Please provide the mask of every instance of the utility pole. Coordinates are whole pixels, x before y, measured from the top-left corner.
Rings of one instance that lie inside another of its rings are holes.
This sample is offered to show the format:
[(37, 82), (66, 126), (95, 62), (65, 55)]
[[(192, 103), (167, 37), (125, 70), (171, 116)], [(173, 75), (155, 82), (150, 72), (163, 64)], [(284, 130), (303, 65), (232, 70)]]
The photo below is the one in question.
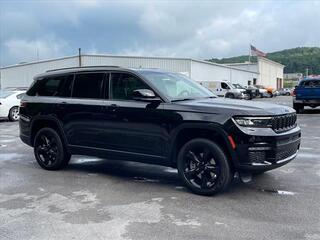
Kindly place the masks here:
[(79, 67), (83, 66), (82, 65), (81, 52), (81, 48), (78, 48), (78, 55), (79, 63)]
[(309, 74), (309, 70), (307, 66), (306, 71), (306, 78)]

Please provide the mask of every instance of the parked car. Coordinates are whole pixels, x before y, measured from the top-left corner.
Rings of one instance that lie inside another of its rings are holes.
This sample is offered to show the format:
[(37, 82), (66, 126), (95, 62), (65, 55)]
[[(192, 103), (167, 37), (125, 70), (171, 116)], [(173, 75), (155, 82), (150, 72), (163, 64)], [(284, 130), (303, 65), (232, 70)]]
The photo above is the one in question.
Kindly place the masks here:
[(253, 98), (260, 97), (260, 90), (256, 87), (252, 85), (248, 85), (250, 86), (245, 86), (246, 89), (250, 90), (253, 95)]
[(283, 88), (279, 89), (279, 94), (282, 96), (290, 96), (291, 94), (291, 89), (289, 88)]
[(245, 89), (239, 89), (234, 87), (230, 82), (226, 81), (217, 81), (213, 80), (215, 81), (203, 81), (199, 83), (207, 88), (216, 95), (220, 97), (233, 98), (240, 99), (244, 99), (248, 98), (248, 96)]
[(293, 107), (298, 113), (302, 112), (305, 106), (309, 106), (313, 108), (320, 106), (320, 78), (319, 76), (317, 77), (310, 77), (302, 79), (299, 83), (295, 88), (293, 92)]
[(19, 110), (20, 100), (22, 97), (25, 91), (21, 91), (13, 90), (14, 91), (6, 90), (0, 90), (0, 118), (7, 118), (11, 121), (17, 121), (19, 118)]
[(265, 97), (269, 97), (273, 96), (268, 91), (263, 85), (255, 85), (255, 87), (259, 89), (259, 93), (261, 98)]
[(83, 67), (50, 71), (35, 77), (34, 83), (23, 98), (20, 105), (20, 138), (27, 144), (33, 147), (36, 160), (42, 168), (49, 170), (61, 169), (67, 165), (72, 154), (90, 155), (99, 157), (156, 164), (177, 168), (181, 180), (194, 194), (211, 195), (224, 190), (229, 186), (236, 172), (248, 174), (254, 172), (259, 173), (279, 167), (289, 162), (296, 157), (300, 144), (300, 129), (296, 122), (296, 114), (292, 108), (275, 104), (218, 98), (201, 85), (181, 74), (152, 69), (128, 69), (117, 67)]
[(244, 95), (245, 95), (245, 99), (251, 100), (251, 99), (255, 97), (255, 91), (251, 89), (249, 89), (245, 87), (240, 84), (232, 84), (232, 85), (235, 89), (239, 89), (239, 90), (243, 91)]

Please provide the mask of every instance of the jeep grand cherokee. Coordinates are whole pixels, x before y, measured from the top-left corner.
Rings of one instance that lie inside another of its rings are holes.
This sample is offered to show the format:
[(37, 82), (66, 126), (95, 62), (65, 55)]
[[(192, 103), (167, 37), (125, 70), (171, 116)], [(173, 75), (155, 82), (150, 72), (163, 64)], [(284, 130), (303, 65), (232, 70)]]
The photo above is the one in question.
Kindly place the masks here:
[(182, 182), (194, 193), (205, 195), (212, 195), (227, 188), (233, 178), (235, 172), (262, 172), (282, 166), (295, 158), (300, 144), (300, 129), (296, 123), (296, 113), (292, 108), (271, 104), (217, 98), (216, 96), (196, 82), (183, 75), (155, 69), (128, 69), (117, 67), (84, 67), (49, 71), (36, 77), (32, 85), (21, 102), (20, 111), (20, 136), (23, 142), (33, 147), (36, 160), (42, 168), (49, 170), (61, 169), (67, 165), (72, 154), (88, 155), (114, 159), (136, 161), (173, 167), (177, 169)]

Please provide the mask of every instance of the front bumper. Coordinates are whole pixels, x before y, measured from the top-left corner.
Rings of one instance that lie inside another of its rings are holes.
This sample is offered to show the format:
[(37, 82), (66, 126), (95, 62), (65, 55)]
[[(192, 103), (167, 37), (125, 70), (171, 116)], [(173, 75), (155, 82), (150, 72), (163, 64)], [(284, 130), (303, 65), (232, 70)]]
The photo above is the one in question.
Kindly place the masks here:
[(285, 165), (296, 157), (300, 147), (301, 137), (301, 131), (298, 126), (288, 131), (280, 133), (276, 133), (271, 129), (257, 129), (253, 130), (247, 128), (243, 129), (236, 126), (233, 128), (234, 132), (232, 134), (236, 143), (236, 149), (235, 149), (238, 160), (236, 167), (240, 170), (250, 171), (252, 172), (256, 171), (269, 170)]

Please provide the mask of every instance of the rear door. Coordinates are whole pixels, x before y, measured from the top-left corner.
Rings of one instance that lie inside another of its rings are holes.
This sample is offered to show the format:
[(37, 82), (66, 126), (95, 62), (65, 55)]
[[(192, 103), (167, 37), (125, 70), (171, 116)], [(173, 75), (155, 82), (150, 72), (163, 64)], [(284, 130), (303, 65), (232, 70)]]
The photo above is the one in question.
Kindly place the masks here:
[(66, 103), (62, 105), (60, 112), (63, 119), (64, 128), (69, 144), (77, 147), (98, 148), (103, 147), (104, 143), (103, 126), (104, 116), (102, 113), (102, 109), (104, 105), (103, 95), (104, 93), (104, 85), (107, 84), (108, 74), (104, 72), (89, 72), (85, 73), (79, 73), (75, 74), (72, 90), (72, 96)]

